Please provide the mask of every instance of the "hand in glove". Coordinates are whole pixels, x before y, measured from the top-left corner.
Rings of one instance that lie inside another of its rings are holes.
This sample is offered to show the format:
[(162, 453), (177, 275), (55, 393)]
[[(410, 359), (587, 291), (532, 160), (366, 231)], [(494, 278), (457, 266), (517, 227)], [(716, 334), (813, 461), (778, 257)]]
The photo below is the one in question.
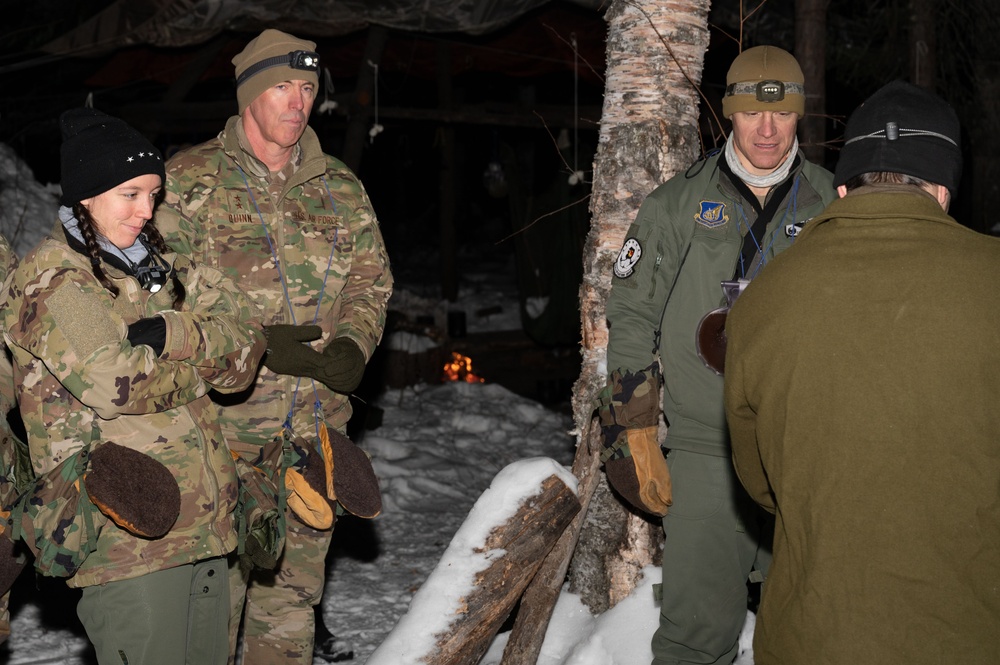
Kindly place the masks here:
[(313, 377), (319, 367), (326, 362), (322, 354), (305, 343), (319, 339), (322, 335), (322, 329), (316, 325), (299, 325), (277, 324), (263, 327), (267, 340), (267, 351), (262, 361), (265, 366), (276, 373), (304, 377)]
[(359, 384), (365, 368), (365, 357), (359, 346), (348, 338), (338, 338), (329, 343), (322, 353), (314, 350), (305, 343), (319, 338), (322, 334), (319, 325), (274, 325), (264, 327), (268, 340), (268, 351), (263, 360), (264, 365), (276, 373), (307, 377), (319, 380), (332, 390), (343, 393), (351, 393)]
[(608, 385), (602, 393), (598, 410), (602, 426), (605, 450), (602, 455), (609, 484), (624, 498), (636, 508), (658, 516), (666, 515), (672, 500), (672, 489), (669, 471), (657, 439), (659, 404), (659, 373), (655, 364), (637, 373), (616, 371), (611, 374)]
[(348, 394), (355, 390), (361, 382), (365, 369), (366, 361), (364, 353), (356, 343), (347, 337), (340, 337), (332, 340), (323, 351), (323, 355), (327, 358), (328, 362), (324, 376), (318, 377), (326, 385), (333, 390), (340, 393)]
[(127, 339), (132, 346), (143, 345), (149, 346), (158, 357), (162, 353), (165, 346), (166, 336), (166, 322), (161, 316), (154, 316), (140, 319), (128, 326)]

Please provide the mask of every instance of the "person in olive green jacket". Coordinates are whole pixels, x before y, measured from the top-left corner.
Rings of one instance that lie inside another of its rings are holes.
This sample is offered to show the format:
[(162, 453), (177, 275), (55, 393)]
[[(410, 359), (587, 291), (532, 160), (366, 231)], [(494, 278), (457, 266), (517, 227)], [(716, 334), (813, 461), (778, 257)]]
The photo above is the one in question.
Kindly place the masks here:
[[(722, 154), (710, 156), (656, 188), (643, 202), (616, 262), (607, 311), (609, 338), (607, 353), (608, 381), (601, 411), (605, 440), (605, 467), (609, 483), (639, 510), (663, 517), (665, 535), (660, 625), (651, 642), (655, 665), (682, 663), (732, 663), (748, 606), (748, 575), (758, 582), (770, 564), (770, 519), (749, 500), (733, 475), (724, 410), (722, 368), (707, 361), (712, 354), (697, 344), (701, 319), (727, 302), (722, 282), (753, 279), (775, 256), (790, 246), (802, 225), (835, 198), (830, 172), (807, 161), (797, 146), (796, 123), (804, 111), (804, 78), (793, 55), (770, 45), (745, 50), (730, 67), (722, 110), (734, 127)], [(661, 409), (669, 427), (665, 441), (658, 440), (657, 432)], [(664, 461), (660, 443), (670, 451)]]
[(742, 294), (729, 315), (725, 394), (736, 472), (753, 499), (777, 516), (774, 556), (756, 624), (754, 655), (756, 665), (894, 663), (912, 665), (954, 663), (987, 665), (1000, 662), (1000, 489), (1000, 293), (993, 279), (1000, 262), (1000, 240), (966, 229), (946, 214), (961, 172), (960, 129), (956, 115), (940, 97), (903, 82), (892, 82), (874, 94), (851, 115), (834, 180), (841, 198), (808, 225), (791, 249), (779, 256)]

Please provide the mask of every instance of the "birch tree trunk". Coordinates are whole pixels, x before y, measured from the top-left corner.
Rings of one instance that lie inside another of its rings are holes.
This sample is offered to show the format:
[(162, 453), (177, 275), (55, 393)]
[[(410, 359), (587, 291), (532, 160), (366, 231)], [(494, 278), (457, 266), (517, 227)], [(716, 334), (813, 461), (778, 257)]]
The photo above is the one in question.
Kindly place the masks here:
[[(584, 277), (580, 292), (582, 325), (582, 373), (574, 388), (573, 407), (578, 443), (578, 456), (596, 454), (600, 447), (599, 428), (592, 427), (594, 398), (605, 383), (607, 334), (605, 304), (610, 288), (611, 268), (629, 226), (646, 195), (677, 172), (687, 168), (701, 152), (698, 131), (699, 99), (698, 87), (709, 40), (707, 25), (709, 0), (613, 0), (605, 16), (608, 23), (606, 88), (595, 165), (591, 204), (592, 222), (584, 250)], [(594, 496), (569, 570), (570, 586), (596, 614), (610, 608), (634, 589), (642, 568), (655, 561), (662, 536), (661, 527), (630, 512), (607, 490), (603, 476)]]

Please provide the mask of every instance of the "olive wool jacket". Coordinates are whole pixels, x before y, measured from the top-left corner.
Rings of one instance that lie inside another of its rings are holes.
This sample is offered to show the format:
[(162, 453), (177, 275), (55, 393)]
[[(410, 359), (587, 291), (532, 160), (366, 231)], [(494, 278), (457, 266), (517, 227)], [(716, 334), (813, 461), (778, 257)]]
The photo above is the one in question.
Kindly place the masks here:
[(1000, 339), (1000, 294), (995, 277), (1000, 261), (1000, 241), (960, 226), (926, 193), (912, 185), (858, 188), (835, 202), (805, 228), (791, 248), (774, 259), (739, 297), (728, 318), (725, 399), (736, 472), (753, 499), (777, 516), (774, 555), (756, 624), (754, 654), (757, 665), (901, 663), (912, 664), (1000, 664)]

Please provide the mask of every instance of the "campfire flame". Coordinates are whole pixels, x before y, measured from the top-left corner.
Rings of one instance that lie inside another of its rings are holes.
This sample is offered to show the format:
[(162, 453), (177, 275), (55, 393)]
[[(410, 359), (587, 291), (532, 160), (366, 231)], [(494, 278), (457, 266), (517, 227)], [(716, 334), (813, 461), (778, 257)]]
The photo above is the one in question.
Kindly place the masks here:
[(443, 381), (447, 382), (454, 381), (463, 381), (469, 383), (484, 383), (485, 379), (476, 375), (472, 371), (472, 362), (471, 358), (456, 352), (452, 352), (452, 360), (444, 364), (443, 371)]

